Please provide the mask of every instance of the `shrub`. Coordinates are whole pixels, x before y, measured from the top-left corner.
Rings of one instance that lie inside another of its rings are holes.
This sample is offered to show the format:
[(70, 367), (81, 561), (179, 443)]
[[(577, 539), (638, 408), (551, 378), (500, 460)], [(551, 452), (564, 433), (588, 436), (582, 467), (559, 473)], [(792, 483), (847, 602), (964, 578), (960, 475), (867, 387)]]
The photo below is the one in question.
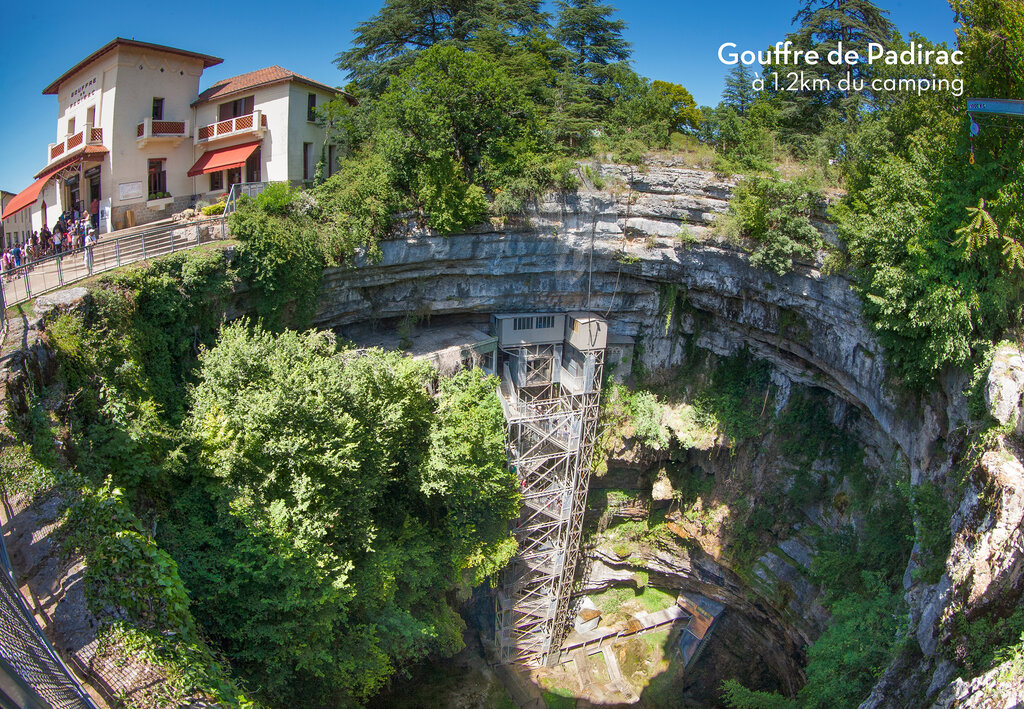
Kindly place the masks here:
[[(250, 285), (256, 311), (269, 327), (278, 328), (290, 323), (301, 325), (309, 323), (314, 311), (322, 277), (323, 261), (318, 235), (310, 222), (269, 213), (260, 209), (258, 202), (242, 204), (230, 217), (232, 232), (241, 243), (239, 251), (239, 273)], [(268, 201), (272, 208), (277, 208), (280, 203), (272, 198)]]
[(662, 425), (663, 406), (652, 392), (645, 391), (638, 391), (632, 397), (632, 422), (636, 437), (647, 445), (656, 449), (667, 448), (671, 439), (668, 429)]
[(938, 486), (930, 482), (925, 482), (911, 489), (911, 505), (914, 513), (917, 538), (921, 552), (919, 576), (925, 583), (937, 583), (943, 574), (951, 543), (950, 518), (951, 512), (950, 505), (943, 496)]
[(388, 237), (394, 221), (395, 214), (405, 204), (395, 184), (394, 167), (378, 153), (372, 153), (362, 158), (345, 160), (339, 171), (313, 192), (318, 201), (322, 216), (322, 247), (326, 261), (331, 264), (340, 264), (351, 260), (357, 248), (365, 248), (369, 254), (376, 255), (378, 242)]
[(286, 182), (271, 182), (255, 197), (255, 204), (256, 208), (268, 214), (282, 216), (287, 214), (295, 197), (299, 190), (294, 189)]
[(218, 202), (218, 203), (207, 206), (201, 209), (202, 214), (206, 216), (217, 216), (222, 215), (226, 206), (226, 202)]
[(794, 258), (810, 259), (824, 244), (820, 234), (810, 221), (811, 212), (821, 198), (808, 188), (803, 180), (788, 182), (776, 178), (750, 177), (740, 182), (729, 205), (729, 215), (723, 222), (723, 227), (730, 236), (750, 238), (756, 245), (751, 256), (751, 264), (782, 275), (792, 270)]

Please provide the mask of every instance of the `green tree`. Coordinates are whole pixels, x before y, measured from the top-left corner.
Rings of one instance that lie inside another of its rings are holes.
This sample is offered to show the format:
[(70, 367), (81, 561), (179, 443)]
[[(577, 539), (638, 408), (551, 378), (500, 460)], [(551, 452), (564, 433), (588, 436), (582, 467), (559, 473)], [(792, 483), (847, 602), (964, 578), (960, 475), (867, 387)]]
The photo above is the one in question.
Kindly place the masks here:
[[(840, 41), (844, 51), (856, 50), (862, 57), (866, 57), (869, 42), (886, 44), (896, 35), (896, 28), (888, 18), (889, 12), (880, 8), (870, 0), (804, 0), (803, 4), (792, 20), (794, 24), (799, 24), (798, 38), (808, 41), (811, 46), (827, 52), (837, 48)], [(859, 64), (850, 69), (856, 76), (860, 76), (865, 67)]]
[[(1020, 218), (1024, 180), (1022, 142), (1024, 127), (1010, 126), (984, 130), (972, 141), (958, 102), (939, 91), (893, 104), (886, 114), (867, 124), (873, 137), (890, 150), (864, 150), (865, 158), (853, 169), (858, 181), (845, 208), (836, 212), (858, 274), (858, 286), (865, 299), (865, 312), (874, 323), (896, 375), (914, 387), (925, 387), (944, 366), (961, 366), (1022, 319), (1022, 310), (1015, 256), (1022, 232)], [(958, 4), (958, 42), (966, 57), (961, 76), (967, 92), (999, 97), (1017, 95), (1024, 87), (1024, 63), (1020, 47), (1024, 44), (1024, 25), (1019, 4), (995, 2)], [(1002, 238), (980, 239), (971, 236), (981, 200), (995, 233)], [(981, 59), (1000, 46), (995, 66)], [(972, 149), (978, 155), (973, 166), (967, 158)]]
[(726, 224), (736, 234), (752, 239), (756, 244), (750, 259), (753, 265), (769, 269), (781, 275), (793, 269), (793, 259), (810, 259), (824, 244), (820, 234), (809, 219), (820, 198), (801, 181), (787, 182), (773, 178), (749, 177), (740, 183), (730, 204), (730, 212)]
[(483, 187), (499, 188), (504, 186), (495, 168), (516, 159), (526, 159), (536, 151), (537, 134), (530, 104), (510, 81), (501, 66), (483, 55), (461, 52), (453, 47), (441, 46), (424, 51), (414, 63), (393, 81), (388, 91), (380, 97), (377, 109), (377, 146), (394, 169), (397, 185), (415, 196), (432, 226), (444, 234), (480, 222), (487, 210)]
[(738, 115), (743, 116), (752, 105), (757, 97), (757, 93), (754, 89), (752, 83), (754, 78), (753, 73), (746, 65), (739, 63), (730, 70), (726, 78), (725, 87), (722, 94), (722, 105), (735, 111)]
[(498, 30), (504, 37), (547, 29), (547, 15), (540, 10), (540, 2), (533, 0), (388, 0), (373, 17), (357, 26), (351, 49), (338, 54), (335, 61), (339, 68), (348, 72), (351, 80), (362, 90), (374, 97), (386, 90), (389, 79), (396, 76), (413, 62), (419, 52), (438, 44), (450, 44), (459, 49), (466, 49), (473, 40), (488, 30)]
[[(801, 72), (806, 81), (817, 82), (812, 89), (797, 92), (785, 91), (779, 93), (785, 105), (787, 136), (795, 141), (806, 155), (808, 145), (797, 136), (820, 134), (829, 126), (857, 125), (861, 119), (865, 100), (870, 103), (876, 99), (876, 92), (872, 89), (871, 80), (881, 72), (877, 64), (867, 64), (868, 43), (873, 42), (888, 46), (900, 37), (888, 15), (888, 11), (881, 9), (870, 0), (805, 0), (792, 21), (799, 24), (798, 30), (787, 38), (793, 41), (794, 48), (806, 51), (816, 51), (822, 60), (818, 64), (780, 65), (766, 68), (766, 73), (778, 72), (780, 83), (788, 83), (787, 74), (792, 71)], [(854, 64), (835, 64), (824, 61), (828, 54), (841, 45), (843, 55), (854, 50), (865, 60)], [(854, 79), (866, 81), (862, 91), (843, 91), (838, 82), (848, 73)], [(829, 157), (838, 157), (839, 151), (834, 149)], [(842, 143), (847, 139), (845, 135), (835, 142)]]
[(610, 5), (603, 5), (594, 0), (557, 0), (558, 16), (553, 36), (569, 51), (574, 74), (586, 77), (597, 84), (608, 80), (606, 66), (628, 60), (631, 52), (630, 44), (621, 36), (626, 27), (625, 21), (610, 19), (615, 9)]
[(321, 240), (311, 220), (291, 211), (289, 191), (281, 200), (272, 205), (267, 197), (261, 202), (244, 203), (230, 217), (232, 234), (239, 240), (239, 273), (249, 284), (257, 314), (270, 326), (277, 328), (289, 324), (306, 325), (314, 315), (324, 262)]
[(702, 115), (692, 95), (685, 87), (673, 83), (656, 80), (651, 83), (651, 89), (667, 98), (670, 112), (669, 131), (691, 133), (696, 131), (702, 122)]
[(452, 541), (455, 567), (472, 572), (473, 585), (503, 568), (515, 550), (515, 541), (509, 535), (507, 520), (518, 514), (520, 499), (516, 477), (506, 466), (504, 448), (504, 419), (496, 393), (497, 379), (483, 375), (480, 369), (469, 369), (442, 381), (438, 402), (438, 417), (430, 435), (429, 452), (423, 472), (421, 488), (428, 497), (442, 499), (445, 511), (445, 523)]
[(426, 391), (434, 373), (427, 364), (392, 352), (339, 350), (331, 333), (285, 331), (277, 336), (243, 322), (223, 327), (217, 346), (203, 352), (187, 430), (195, 441), (197, 466), (161, 527), (162, 541), (173, 551), (204, 628), (244, 674), (273, 702), (314, 706), (359, 705), (399, 668), (435, 652), (447, 656), (461, 649), (464, 624), (448, 601), (450, 590), (471, 585), (500, 568), (515, 550), (506, 525), (518, 511), (518, 485), (505, 466), (502, 417), (493, 382), (475, 370), (443, 382), (436, 401)]

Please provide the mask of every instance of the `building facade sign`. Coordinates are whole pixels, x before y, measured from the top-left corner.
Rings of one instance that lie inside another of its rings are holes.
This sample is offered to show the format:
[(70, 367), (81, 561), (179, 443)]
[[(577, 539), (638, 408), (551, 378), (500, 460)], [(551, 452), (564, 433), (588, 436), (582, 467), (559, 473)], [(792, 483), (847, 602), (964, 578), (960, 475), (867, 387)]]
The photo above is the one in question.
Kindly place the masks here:
[(68, 108), (72, 108), (84, 101), (96, 93), (97, 89), (98, 77), (94, 77), (72, 90), (69, 96), (69, 103)]
[(120, 183), (118, 186), (118, 193), (119, 201), (125, 201), (144, 198), (144, 191), (143, 182), (139, 181), (137, 182)]

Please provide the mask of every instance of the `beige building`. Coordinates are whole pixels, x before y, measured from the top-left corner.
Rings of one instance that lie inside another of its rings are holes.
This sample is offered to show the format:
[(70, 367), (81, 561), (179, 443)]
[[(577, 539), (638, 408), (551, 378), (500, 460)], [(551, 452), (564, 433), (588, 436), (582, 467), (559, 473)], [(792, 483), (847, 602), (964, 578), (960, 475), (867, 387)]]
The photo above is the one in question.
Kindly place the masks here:
[(276, 66), (221, 81), (199, 94), (202, 71), (223, 61), (217, 57), (118, 37), (71, 68), (42, 91), (58, 98), (57, 141), (47, 146), (44, 167), (36, 174), (34, 183), (10, 200), (3, 210), (4, 224), (28, 217), (28, 232), (55, 223), (61, 212), (77, 207), (85, 213), (98, 206), (101, 231), (155, 221), (196, 203), (198, 199), (218, 197), (235, 182), (292, 181), (310, 179), (323, 149), (333, 159), (337, 150), (325, 144), (325, 130), (316, 124), (313, 110), (343, 92)]
[(325, 153), (328, 176), (337, 167), (337, 147), (332, 145), (324, 146), (325, 132), (316, 122), (316, 108), (342, 95), (340, 91), (277, 66), (272, 66), (219, 82), (202, 92), (192, 104), (197, 125), (193, 140), (199, 157), (188, 173), (196, 179), (194, 193), (216, 197), (237, 182), (286, 181), (297, 184), (312, 179), (321, 154)]
[[(31, 226), (28, 211), (21, 211), (2, 221), (0, 225), (0, 243), (5, 248), (12, 246), (16, 242), (22, 244), (31, 233)], [(0, 190), (0, 213), (7, 208), (8, 204), (14, 199), (16, 195), (6, 191)]]

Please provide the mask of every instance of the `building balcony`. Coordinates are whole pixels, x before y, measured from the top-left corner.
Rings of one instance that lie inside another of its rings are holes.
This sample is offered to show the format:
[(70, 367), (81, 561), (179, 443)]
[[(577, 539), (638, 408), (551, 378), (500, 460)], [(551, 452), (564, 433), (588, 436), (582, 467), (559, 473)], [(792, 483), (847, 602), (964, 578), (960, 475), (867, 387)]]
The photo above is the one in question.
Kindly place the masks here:
[(252, 136), (262, 138), (267, 128), (266, 116), (258, 109), (252, 113), (198, 127), (195, 134), (195, 144), (208, 144), (222, 139), (243, 136)]
[(60, 142), (48, 145), (47, 156), (47, 165), (48, 165), (75, 153), (83, 149), (85, 145), (95, 145), (102, 144), (103, 138), (102, 128), (95, 128), (90, 124), (86, 124), (83, 130), (68, 136)]
[(166, 144), (175, 147), (192, 134), (189, 120), (178, 121), (156, 120), (146, 116), (136, 127), (136, 139), (137, 147), (142, 148), (151, 143)]

